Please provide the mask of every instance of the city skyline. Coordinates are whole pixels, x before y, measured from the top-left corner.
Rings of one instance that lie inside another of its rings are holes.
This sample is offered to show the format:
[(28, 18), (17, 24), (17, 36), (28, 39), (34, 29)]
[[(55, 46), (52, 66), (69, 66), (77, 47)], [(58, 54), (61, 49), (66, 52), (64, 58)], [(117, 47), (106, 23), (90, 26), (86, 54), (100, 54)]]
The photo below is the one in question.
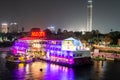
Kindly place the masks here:
[[(1, 12), (0, 17), (0, 23), (4, 23), (4, 22), (8, 23), (13, 22), (17, 22), (20, 28), (21, 27), (25, 27), (25, 30), (27, 30), (33, 27), (40, 27), (41, 29), (48, 28), (46, 27), (53, 25), (57, 27), (55, 28), (67, 29), (65, 30), (81, 31), (86, 29), (87, 27), (87, 1), (89, 0), (58, 0), (39, 0), (34, 1), (32, 0), (18, 0), (20, 1), (13, 0), (9, 1), (5, 0), (1, 0), (0, 5)], [(98, 30), (101, 32), (106, 33), (110, 32), (111, 28), (114, 31), (119, 31), (120, 29), (120, 25), (119, 20), (120, 22), (120, 15), (119, 17), (120, 11), (119, 9), (120, 5), (119, 6), (120, 1), (118, 0), (115, 1), (111, 0), (93, 0), (93, 27), (92, 25), (93, 30), (99, 29)]]

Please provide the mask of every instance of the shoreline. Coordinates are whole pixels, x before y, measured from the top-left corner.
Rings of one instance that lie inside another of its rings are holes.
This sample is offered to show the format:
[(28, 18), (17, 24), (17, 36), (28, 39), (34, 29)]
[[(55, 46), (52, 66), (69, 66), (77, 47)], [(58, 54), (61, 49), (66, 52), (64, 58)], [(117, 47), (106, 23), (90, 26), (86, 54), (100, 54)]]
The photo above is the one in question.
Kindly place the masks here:
[(94, 60), (104, 60), (102, 61), (106, 60), (109, 60), (120, 61), (120, 54), (114, 53), (109, 53), (102, 52), (98, 53), (91, 53), (91, 58)]
[(11, 51), (11, 48), (13, 47), (3, 47), (1, 48), (0, 46), (0, 52), (4, 52)]

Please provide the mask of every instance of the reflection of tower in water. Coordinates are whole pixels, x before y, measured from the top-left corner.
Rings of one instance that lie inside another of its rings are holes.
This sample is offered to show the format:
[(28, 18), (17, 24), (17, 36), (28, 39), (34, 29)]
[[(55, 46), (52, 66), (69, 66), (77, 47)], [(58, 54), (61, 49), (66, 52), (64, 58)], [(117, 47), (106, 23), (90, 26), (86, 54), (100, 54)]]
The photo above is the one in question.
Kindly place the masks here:
[(87, 31), (90, 31), (91, 33), (92, 29), (92, 6), (93, 8), (92, 4), (92, 0), (88, 0), (87, 9), (88, 10), (87, 13), (88, 13), (87, 18)]
[[(104, 71), (106, 70), (106, 61), (94, 61), (94, 71), (93, 72), (95, 72), (96, 76), (95, 75), (91, 75), (94, 76), (94, 78), (95, 80), (102, 80), (100, 78), (103, 77)], [(99, 78), (99, 79), (98, 79)]]

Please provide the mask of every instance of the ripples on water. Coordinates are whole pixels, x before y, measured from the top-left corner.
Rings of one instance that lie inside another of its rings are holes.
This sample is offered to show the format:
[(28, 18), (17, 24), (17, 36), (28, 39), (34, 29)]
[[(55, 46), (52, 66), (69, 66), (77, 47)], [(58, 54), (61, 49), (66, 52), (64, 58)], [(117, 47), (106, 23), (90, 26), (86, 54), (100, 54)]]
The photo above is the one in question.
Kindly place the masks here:
[[(90, 66), (82, 66), (78, 68), (70, 68), (63, 66), (52, 64), (44, 62), (40, 61), (42, 62), (35, 62), (28, 64), (24, 64), (22, 63), (18, 64), (6, 63), (6, 60), (4, 59), (6, 55), (7, 54), (0, 54), (0, 80), (120, 80), (119, 73), (120, 75), (120, 63), (115, 63), (111, 61), (110, 62), (108, 61), (109, 62), (103, 61), (105, 62), (101, 61), (96, 61), (95, 60), (94, 65)], [(41, 68), (42, 70), (42, 71), (40, 70)]]

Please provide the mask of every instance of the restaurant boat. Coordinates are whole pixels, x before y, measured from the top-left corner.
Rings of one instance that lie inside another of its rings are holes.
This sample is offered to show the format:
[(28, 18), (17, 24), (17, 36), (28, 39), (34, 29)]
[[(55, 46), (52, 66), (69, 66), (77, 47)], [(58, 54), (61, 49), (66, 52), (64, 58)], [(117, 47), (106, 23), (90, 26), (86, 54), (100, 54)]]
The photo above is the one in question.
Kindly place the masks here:
[[(33, 59), (38, 59), (47, 61), (63, 65), (70, 66), (74, 66), (87, 64), (91, 64), (92, 62), (91, 58), (90, 51), (89, 49), (84, 47), (80, 40), (76, 39), (71, 37), (66, 39), (61, 40), (57, 40), (45, 39), (35, 35), (35, 36), (32, 34), (35, 34), (35, 32), (31, 34), (33, 35), (30, 37), (24, 37), (17, 40), (13, 46), (12, 50), (15, 55), (20, 54), (28, 56), (32, 58)], [(41, 32), (38, 34), (43, 36), (46, 34), (43, 32)]]

